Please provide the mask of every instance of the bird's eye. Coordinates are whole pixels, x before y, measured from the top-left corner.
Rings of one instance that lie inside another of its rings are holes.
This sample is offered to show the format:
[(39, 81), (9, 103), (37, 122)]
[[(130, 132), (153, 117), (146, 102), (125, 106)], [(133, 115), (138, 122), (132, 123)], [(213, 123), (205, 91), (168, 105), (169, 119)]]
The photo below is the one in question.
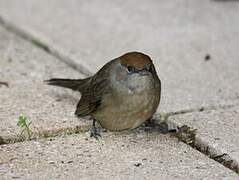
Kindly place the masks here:
[(134, 67), (130, 66), (127, 67), (128, 72), (133, 72), (134, 71)]

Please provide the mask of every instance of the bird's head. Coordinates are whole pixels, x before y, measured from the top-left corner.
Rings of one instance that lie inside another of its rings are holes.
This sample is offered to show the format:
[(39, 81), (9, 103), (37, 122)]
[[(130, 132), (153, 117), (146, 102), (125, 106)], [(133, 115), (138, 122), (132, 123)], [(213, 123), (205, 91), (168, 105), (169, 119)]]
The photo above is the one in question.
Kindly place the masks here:
[(152, 61), (150, 57), (147, 55), (140, 52), (130, 52), (125, 54), (120, 57), (120, 63), (125, 69), (128, 73), (129, 74), (140, 73), (138, 74), (142, 75), (156, 74), (156, 72)]

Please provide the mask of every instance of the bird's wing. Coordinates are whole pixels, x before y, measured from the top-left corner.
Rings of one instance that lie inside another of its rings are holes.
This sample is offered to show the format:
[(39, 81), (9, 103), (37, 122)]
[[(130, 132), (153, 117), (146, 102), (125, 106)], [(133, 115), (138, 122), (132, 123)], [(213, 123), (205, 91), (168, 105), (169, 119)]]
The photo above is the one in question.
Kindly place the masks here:
[(109, 81), (110, 71), (110, 67), (115, 60), (113, 60), (105, 64), (92, 78), (91, 76), (91, 80), (87, 87), (88, 88), (85, 88), (83, 92), (80, 100), (77, 106), (77, 108), (75, 112), (76, 115), (81, 117), (89, 115), (91, 115), (92, 112), (96, 111), (97, 108), (101, 103), (103, 96), (109, 92)]
[(82, 96), (77, 106), (76, 112), (75, 113), (76, 115), (81, 117), (89, 115), (97, 109), (97, 108), (101, 103), (102, 97), (105, 92), (107, 82), (106, 84), (106, 81), (108, 80), (103, 79), (103, 80), (95, 82), (92, 83), (87, 90), (82, 93)]

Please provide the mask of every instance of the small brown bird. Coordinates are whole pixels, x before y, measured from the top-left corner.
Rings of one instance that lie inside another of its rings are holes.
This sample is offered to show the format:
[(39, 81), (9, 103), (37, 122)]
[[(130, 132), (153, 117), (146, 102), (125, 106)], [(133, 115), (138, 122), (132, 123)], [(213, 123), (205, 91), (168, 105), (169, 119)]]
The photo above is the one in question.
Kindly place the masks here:
[(77, 116), (82, 117), (90, 115), (93, 119), (93, 126), (91, 132), (91, 136), (97, 137), (99, 134), (95, 126), (95, 120), (103, 127), (110, 130), (116, 131), (135, 128), (139, 126), (147, 120), (151, 118), (156, 111), (160, 101), (161, 89), (161, 83), (152, 61), (150, 57), (140, 52), (129, 52), (107, 63), (93, 76), (83, 79), (52, 79), (45, 81), (50, 85), (60, 86), (62, 87), (69, 88), (76, 91), (80, 91), (82, 96), (77, 106), (75, 113)]

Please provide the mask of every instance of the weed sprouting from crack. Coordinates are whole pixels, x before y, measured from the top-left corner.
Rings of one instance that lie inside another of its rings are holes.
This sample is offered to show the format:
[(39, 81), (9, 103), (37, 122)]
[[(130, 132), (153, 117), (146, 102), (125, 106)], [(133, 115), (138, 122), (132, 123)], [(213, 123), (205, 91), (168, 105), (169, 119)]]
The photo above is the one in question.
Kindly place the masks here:
[(33, 123), (30, 121), (28, 121), (27, 117), (21, 114), (18, 119), (17, 122), (17, 126), (21, 128), (22, 130), (20, 134), (21, 137), (25, 132), (25, 137), (26, 137), (25, 139), (31, 140), (31, 137), (33, 133), (31, 129), (30, 130), (30, 125)]

